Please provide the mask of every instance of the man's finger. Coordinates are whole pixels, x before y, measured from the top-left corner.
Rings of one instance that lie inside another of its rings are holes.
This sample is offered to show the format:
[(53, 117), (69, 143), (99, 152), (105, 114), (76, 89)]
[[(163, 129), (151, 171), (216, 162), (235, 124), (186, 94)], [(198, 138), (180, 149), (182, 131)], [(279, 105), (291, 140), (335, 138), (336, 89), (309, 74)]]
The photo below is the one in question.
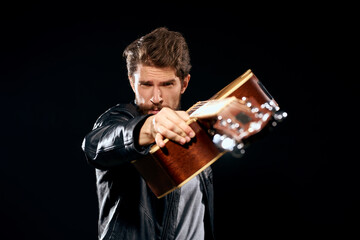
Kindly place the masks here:
[(158, 129), (158, 135), (159, 133), (162, 137), (161, 141), (163, 138), (167, 138), (171, 140), (179, 143), (183, 145), (184, 144), (190, 141), (190, 139), (189, 137), (185, 135), (184, 137), (173, 131), (165, 127), (161, 126), (160, 126), (156, 129)]
[(165, 146), (165, 142), (163, 140), (163, 136), (159, 133), (157, 133), (155, 137), (155, 141), (157, 145), (161, 148), (163, 148)]
[(191, 119), (190, 118), (188, 114), (189, 113), (187, 113), (183, 111), (178, 111), (176, 112), (180, 118), (184, 121), (180, 126), (187, 135), (188, 136), (191, 138), (193, 138), (195, 135), (195, 133), (191, 127), (187, 124), (186, 123), (186, 122)]

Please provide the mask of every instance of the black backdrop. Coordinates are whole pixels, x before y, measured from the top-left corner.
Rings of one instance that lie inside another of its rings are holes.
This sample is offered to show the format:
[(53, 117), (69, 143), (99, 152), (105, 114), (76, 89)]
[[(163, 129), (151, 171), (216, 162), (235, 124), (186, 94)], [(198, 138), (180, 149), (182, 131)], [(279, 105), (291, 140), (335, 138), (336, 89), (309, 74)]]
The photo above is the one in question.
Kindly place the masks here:
[(1, 139), (1, 239), (97, 239), (97, 205), (94, 170), (87, 164), (81, 150), (81, 142), (86, 133), (90, 131), (95, 120), (103, 111), (119, 102), (129, 102), (133, 97), (127, 80), (125, 63), (121, 55), (124, 48), (133, 40), (161, 25), (183, 33), (189, 44), (193, 66), (190, 86), (183, 97), (183, 108), (186, 109), (199, 100), (205, 100), (248, 69), (252, 69), (280, 105), (289, 115), (288, 119), (273, 132), (250, 147), (243, 158), (237, 159), (228, 154), (213, 164), (215, 179), (215, 194), (216, 232), (218, 239), (240, 239), (248, 235), (294, 238), (315, 233), (319, 236), (347, 233), (359, 225), (358, 158), (353, 151), (357, 141), (357, 109), (352, 107), (359, 84), (358, 74), (346, 74), (355, 69), (357, 59), (355, 17), (351, 6), (301, 4), (245, 4), (240, 2), (236, 5), (212, 4), (193, 6), (186, 3), (164, 7), (145, 5), (96, 5), (32, 4), (3, 6), (1, 18), (1, 113), (2, 124)]

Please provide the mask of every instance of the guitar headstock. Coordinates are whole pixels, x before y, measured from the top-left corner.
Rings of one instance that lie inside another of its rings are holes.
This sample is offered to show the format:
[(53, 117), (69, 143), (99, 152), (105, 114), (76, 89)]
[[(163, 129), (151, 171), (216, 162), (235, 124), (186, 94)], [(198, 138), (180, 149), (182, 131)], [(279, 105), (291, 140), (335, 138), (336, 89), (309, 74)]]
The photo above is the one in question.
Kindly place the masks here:
[(213, 127), (218, 133), (227, 135), (227, 136), (232, 138), (238, 142), (250, 136), (255, 134), (263, 129), (270, 119), (271, 115), (271, 111), (265, 107), (257, 106), (255, 102), (245, 98), (241, 100), (235, 98), (223, 109), (217, 115), (217, 120)]
[(244, 148), (243, 140), (261, 131), (269, 121), (271, 117), (271, 112), (270, 110), (260, 106), (252, 99), (246, 99), (245, 97), (241, 99), (234, 98), (224, 109), (217, 114), (216, 122), (212, 125), (216, 133), (213, 138), (213, 142), (219, 147), (225, 150), (243, 153), (243, 146)]
[(259, 132), (272, 120), (272, 124), (282, 120), (287, 114), (279, 111), (278, 105), (270, 101), (262, 104), (259, 104), (253, 97), (239, 99), (235, 97), (230, 97), (230, 98), (219, 100), (215, 100), (206, 106), (204, 105), (201, 110), (202, 114), (192, 114), (197, 117), (202, 121), (207, 123), (211, 122), (211, 130), (213, 137), (213, 142), (219, 147), (224, 150), (240, 153), (240, 155), (244, 152), (243, 147), (244, 147), (243, 140), (248, 138)]

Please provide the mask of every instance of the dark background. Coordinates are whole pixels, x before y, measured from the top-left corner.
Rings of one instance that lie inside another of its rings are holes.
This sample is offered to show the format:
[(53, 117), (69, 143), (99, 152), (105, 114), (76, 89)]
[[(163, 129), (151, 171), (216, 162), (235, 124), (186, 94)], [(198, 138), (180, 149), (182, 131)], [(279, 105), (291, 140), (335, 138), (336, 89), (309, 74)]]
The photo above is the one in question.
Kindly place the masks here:
[(195, 6), (184, 2), (174, 4), (164, 3), (157, 5), (147, 5), (73, 4), (21, 4), (2, 7), (1, 22), (1, 166), (0, 170), (1, 194), (1, 239), (97, 239), (97, 204), (94, 169), (87, 164), (81, 149), (82, 139), (91, 129), (96, 118), (108, 108), (120, 102), (128, 102), (134, 98), (128, 83), (125, 63), (121, 53), (130, 42), (160, 26), (183, 33), (189, 45), (193, 65), (190, 86), (183, 97), (183, 108), (187, 109), (199, 100), (205, 100), (248, 69), (252, 69), (280, 105), (289, 115), (288, 119), (269, 135), (250, 146), (243, 158), (237, 159), (228, 154), (213, 164), (215, 179), (215, 194), (216, 232), (218, 239), (241, 239), (248, 235), (292, 239), (298, 237), (342, 235), (356, 232), (359, 225), (358, 168), (358, 157), (354, 149), (358, 142), (358, 107), (355, 101), (359, 84), (358, 74), (353, 73), (358, 67), (357, 35), (358, 27), (354, 7), (343, 2), (339, 5), (302, 3), (280, 4), (255, 2), (244, 4), (209, 3)]

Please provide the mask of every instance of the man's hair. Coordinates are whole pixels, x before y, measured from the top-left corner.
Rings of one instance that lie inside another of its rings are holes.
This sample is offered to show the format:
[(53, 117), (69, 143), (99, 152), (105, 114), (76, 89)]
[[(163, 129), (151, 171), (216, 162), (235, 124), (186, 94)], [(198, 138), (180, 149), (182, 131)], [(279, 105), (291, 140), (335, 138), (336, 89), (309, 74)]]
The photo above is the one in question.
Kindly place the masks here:
[(180, 32), (170, 31), (164, 27), (160, 27), (134, 41), (125, 48), (123, 55), (126, 59), (127, 65), (128, 75), (132, 77), (137, 68), (139, 63), (145, 66), (152, 66), (161, 68), (166, 67), (174, 68), (176, 76), (180, 78), (181, 82), (189, 73), (191, 68), (188, 46), (184, 38)]

